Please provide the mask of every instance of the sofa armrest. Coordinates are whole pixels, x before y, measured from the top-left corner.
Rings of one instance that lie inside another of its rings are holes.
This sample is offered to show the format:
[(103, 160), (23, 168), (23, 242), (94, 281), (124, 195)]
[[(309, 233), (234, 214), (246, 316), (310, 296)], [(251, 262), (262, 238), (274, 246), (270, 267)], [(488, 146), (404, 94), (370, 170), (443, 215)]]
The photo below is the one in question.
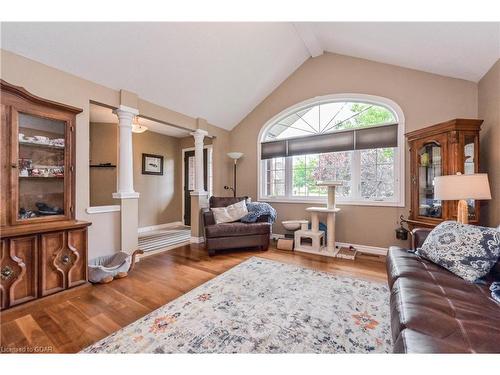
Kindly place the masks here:
[(256, 221), (257, 222), (269, 222), (269, 215), (263, 215), (259, 217)]
[(432, 230), (431, 228), (414, 228), (411, 233), (412, 237), (411, 246), (412, 244), (412, 249), (415, 250), (420, 247), (421, 247), (428, 235)]
[(216, 224), (214, 216), (212, 211), (208, 208), (203, 208), (202, 211), (203, 222), (203, 226), (205, 227), (209, 225), (214, 225)]

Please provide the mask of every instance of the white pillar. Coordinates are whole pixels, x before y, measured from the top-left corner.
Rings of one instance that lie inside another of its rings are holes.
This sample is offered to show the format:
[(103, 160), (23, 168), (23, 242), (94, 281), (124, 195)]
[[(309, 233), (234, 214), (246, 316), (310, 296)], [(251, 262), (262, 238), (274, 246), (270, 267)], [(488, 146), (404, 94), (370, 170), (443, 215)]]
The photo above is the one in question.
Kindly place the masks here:
[(198, 129), (190, 134), (194, 137), (195, 143), (195, 193), (205, 193), (204, 184), (204, 176), (203, 159), (204, 141), (203, 143), (204, 137), (209, 134), (206, 130)]
[(129, 198), (138, 198), (139, 194), (134, 191), (133, 180), (133, 160), (132, 137), (132, 123), (135, 116), (139, 114), (137, 109), (122, 106), (113, 112), (118, 116), (119, 122), (118, 126), (119, 130), (119, 160), (118, 171), (117, 192), (113, 194), (113, 197), (118, 199)]

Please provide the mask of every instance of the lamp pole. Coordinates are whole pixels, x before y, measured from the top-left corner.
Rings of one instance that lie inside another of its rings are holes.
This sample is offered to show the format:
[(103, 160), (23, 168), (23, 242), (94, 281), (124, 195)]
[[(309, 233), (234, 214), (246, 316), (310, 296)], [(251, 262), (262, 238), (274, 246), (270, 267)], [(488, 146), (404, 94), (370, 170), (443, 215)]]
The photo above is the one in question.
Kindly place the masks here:
[(236, 186), (237, 162), (243, 155), (243, 153), (239, 152), (230, 152), (226, 155), (230, 158), (234, 160), (233, 173), (233, 196), (236, 197)]

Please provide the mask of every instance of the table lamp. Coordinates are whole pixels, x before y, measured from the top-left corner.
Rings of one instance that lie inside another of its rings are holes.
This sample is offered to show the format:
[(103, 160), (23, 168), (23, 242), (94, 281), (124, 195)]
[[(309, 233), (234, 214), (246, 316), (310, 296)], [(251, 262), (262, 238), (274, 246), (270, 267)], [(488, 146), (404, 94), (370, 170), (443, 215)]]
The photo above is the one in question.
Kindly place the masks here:
[(488, 181), (488, 177), (486, 173), (463, 175), (465, 174), (458, 173), (455, 175), (438, 176), (434, 178), (434, 198), (441, 200), (459, 200), (458, 204), (457, 221), (463, 224), (468, 224), (468, 207), (466, 199), (485, 200), (491, 199), (491, 194)]

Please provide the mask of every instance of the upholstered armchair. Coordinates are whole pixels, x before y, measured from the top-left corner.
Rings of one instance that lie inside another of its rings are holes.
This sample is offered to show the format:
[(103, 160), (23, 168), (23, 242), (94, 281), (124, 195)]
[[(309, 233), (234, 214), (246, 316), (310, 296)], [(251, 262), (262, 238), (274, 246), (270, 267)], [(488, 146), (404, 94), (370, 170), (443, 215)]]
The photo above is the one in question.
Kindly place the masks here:
[(205, 241), (206, 247), (210, 256), (215, 255), (216, 250), (243, 248), (253, 248), (264, 251), (268, 249), (271, 232), (271, 226), (268, 222), (267, 216), (260, 217), (256, 223), (245, 223), (238, 221), (236, 222), (216, 224), (213, 213), (210, 208), (219, 207), (226, 207), (230, 205), (247, 199), (249, 197), (211, 197), (209, 200), (209, 207), (202, 211)]

